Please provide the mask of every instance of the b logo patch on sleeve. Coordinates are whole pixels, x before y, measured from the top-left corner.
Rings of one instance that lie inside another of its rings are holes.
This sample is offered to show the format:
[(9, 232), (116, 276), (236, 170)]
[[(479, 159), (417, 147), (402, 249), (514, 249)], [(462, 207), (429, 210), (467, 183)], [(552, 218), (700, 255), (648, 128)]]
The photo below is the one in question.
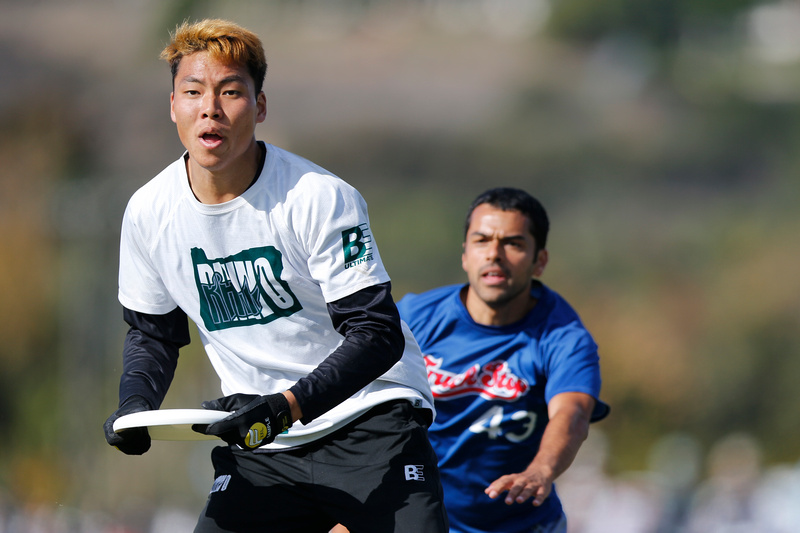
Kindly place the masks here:
[(369, 261), (373, 260), (372, 247), (372, 237), (369, 233), (369, 229), (366, 223), (342, 231), (342, 235), (344, 258), (344, 267), (347, 269)]

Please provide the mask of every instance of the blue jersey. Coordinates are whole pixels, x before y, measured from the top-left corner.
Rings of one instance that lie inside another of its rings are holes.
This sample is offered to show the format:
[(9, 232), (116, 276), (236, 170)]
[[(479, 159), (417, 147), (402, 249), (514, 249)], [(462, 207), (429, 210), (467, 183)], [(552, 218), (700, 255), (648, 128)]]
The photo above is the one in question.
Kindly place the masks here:
[[(535, 280), (532, 290), (538, 302), (523, 320), (511, 325), (496, 327), (478, 324), (471, 318), (459, 295), (463, 285), (442, 287), (419, 295), (409, 293), (398, 304), (402, 318), (409, 325), (423, 352), (437, 411), (436, 419), (429, 432), (432, 443), (439, 457), (441, 476), (452, 532), (532, 532), (537, 524), (545, 525), (561, 518), (562, 508), (555, 489), (539, 508), (530, 503), (506, 505), (502, 496), (492, 501), (484, 492), (485, 488), (502, 475), (521, 472), (528, 466), (537, 452), (548, 419), (547, 402), (561, 392), (582, 392), (598, 398), (601, 384), (597, 346), (577, 314), (560, 295)], [(598, 401), (595, 420), (603, 417), (608, 407)]]

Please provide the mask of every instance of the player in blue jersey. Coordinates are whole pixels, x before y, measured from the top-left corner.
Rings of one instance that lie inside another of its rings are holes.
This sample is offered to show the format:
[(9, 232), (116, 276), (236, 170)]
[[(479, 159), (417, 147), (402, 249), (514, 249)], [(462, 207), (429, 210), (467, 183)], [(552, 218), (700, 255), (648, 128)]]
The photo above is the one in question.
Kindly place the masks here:
[(538, 280), (548, 263), (546, 240), (550, 222), (541, 203), (522, 190), (498, 187), (481, 194), (468, 209), (461, 262), (469, 283), (442, 287), (419, 295), (409, 294), (398, 305), (403, 319), (408, 323), (422, 349), (438, 415), (429, 433), (438, 456), (451, 532), (553, 533), (566, 531), (566, 518), (553, 481), (569, 467), (588, 433), (590, 423), (604, 418), (610, 409), (599, 398), (601, 382), (597, 346), (576, 313), (562, 297)]

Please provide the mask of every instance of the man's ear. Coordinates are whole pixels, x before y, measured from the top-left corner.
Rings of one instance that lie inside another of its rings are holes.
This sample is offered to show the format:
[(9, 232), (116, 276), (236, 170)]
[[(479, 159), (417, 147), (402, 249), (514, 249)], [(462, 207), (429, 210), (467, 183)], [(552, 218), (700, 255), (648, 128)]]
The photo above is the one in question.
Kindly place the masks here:
[(538, 251), (534, 264), (534, 268), (533, 275), (536, 277), (540, 277), (543, 273), (547, 264), (549, 259), (548, 252), (545, 248)]
[(257, 114), (257, 123), (262, 123), (266, 119), (267, 113), (267, 103), (265, 94), (263, 91), (258, 94), (256, 102), (258, 111)]
[(174, 92), (170, 92), (170, 114), (171, 120), (175, 123), (177, 122), (176, 117), (174, 111)]

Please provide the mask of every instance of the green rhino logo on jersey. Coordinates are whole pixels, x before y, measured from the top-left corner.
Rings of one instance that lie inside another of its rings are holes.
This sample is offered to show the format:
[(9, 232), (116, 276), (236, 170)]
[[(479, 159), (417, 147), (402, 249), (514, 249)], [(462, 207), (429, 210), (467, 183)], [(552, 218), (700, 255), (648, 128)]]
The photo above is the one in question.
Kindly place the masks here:
[(287, 283), (280, 278), (283, 269), (282, 254), (272, 246), (252, 248), (224, 258), (209, 260), (203, 249), (193, 248), (191, 252), (196, 282), (200, 298), (200, 311), (206, 328), (211, 331), (235, 327), (269, 323), (278, 318), (290, 316), (303, 308)]

